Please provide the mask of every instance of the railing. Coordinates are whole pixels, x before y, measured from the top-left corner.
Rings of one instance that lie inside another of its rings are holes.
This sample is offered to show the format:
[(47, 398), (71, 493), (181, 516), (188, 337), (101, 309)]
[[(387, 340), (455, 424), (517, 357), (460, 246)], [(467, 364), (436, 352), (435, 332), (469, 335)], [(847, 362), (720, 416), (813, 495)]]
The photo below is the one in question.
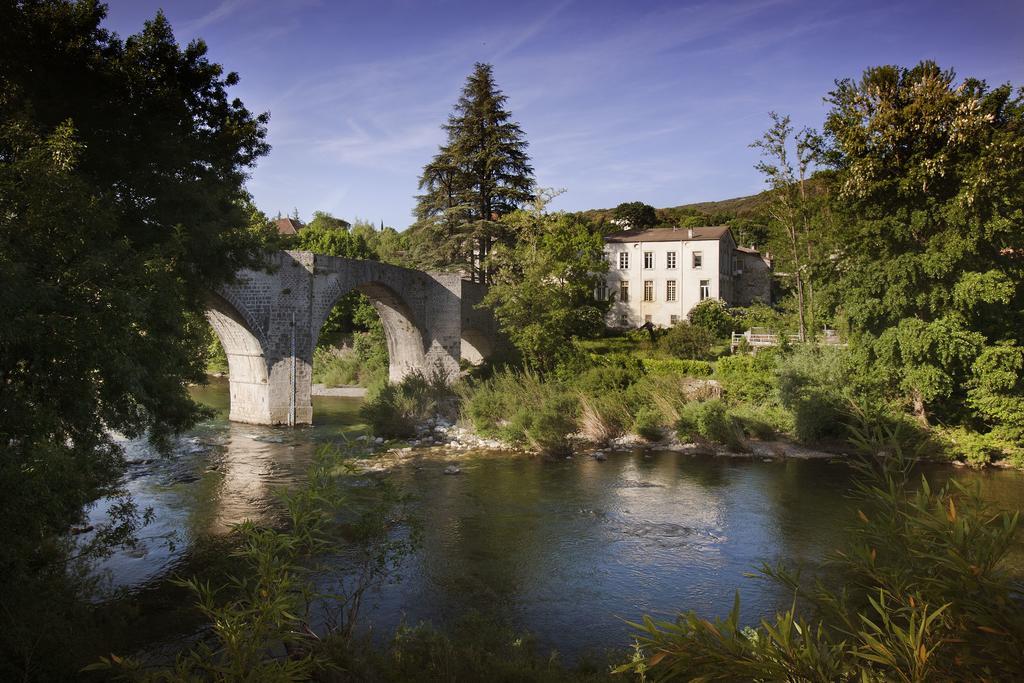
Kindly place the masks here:
[[(731, 333), (731, 350), (734, 354), (745, 339), (747, 346), (754, 348), (760, 348), (779, 345), (780, 341), (780, 335), (763, 328), (753, 328), (743, 333)], [(839, 346), (846, 346), (841, 341), (836, 331), (825, 327), (820, 343)], [(800, 335), (791, 333), (787, 338), (790, 343), (801, 343)]]

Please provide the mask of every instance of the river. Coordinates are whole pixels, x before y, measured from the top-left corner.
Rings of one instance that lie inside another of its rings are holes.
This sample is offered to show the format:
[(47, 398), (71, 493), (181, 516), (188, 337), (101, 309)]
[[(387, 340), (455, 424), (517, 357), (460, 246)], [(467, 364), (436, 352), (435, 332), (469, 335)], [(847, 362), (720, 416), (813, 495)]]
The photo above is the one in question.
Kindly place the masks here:
[[(461, 456), (459, 476), (444, 475), (445, 462), (428, 460), (391, 470), (389, 479), (412, 497), (412, 509), (423, 526), (422, 548), (405, 563), (402, 582), (387, 586), (369, 602), (361, 620), (379, 634), (388, 634), (400, 623), (427, 621), (443, 628), (471, 611), (534, 634), (542, 648), (556, 649), (569, 660), (585, 652), (628, 646), (629, 621), (645, 613), (668, 616), (676, 609), (694, 609), (706, 615), (725, 615), (739, 589), (743, 616), (749, 622), (788, 606), (793, 597), (772, 584), (744, 577), (762, 563), (782, 561), (817, 572), (821, 558), (837, 543), (855, 513), (845, 495), (851, 473), (840, 461), (713, 457), (641, 450), (610, 454), (604, 462), (585, 457), (557, 460), (502, 453), (468, 453)], [(300, 482), (317, 445), (363, 433), (358, 417), (359, 398), (314, 398), (314, 427), (287, 429), (234, 424), (227, 421), (227, 384), (216, 382), (195, 389), (195, 397), (218, 413), (178, 439), (170, 457), (157, 456), (143, 440), (124, 443), (131, 464), (128, 487), (136, 501), (156, 514), (136, 549), (117, 553), (99, 566), (122, 596), (135, 602), (139, 614), (120, 647), (147, 649), (194, 631), (197, 622), (181, 590), (170, 587), (170, 577), (197, 572), (215, 562), (230, 568), (222, 541), (231, 525), (247, 518), (266, 520), (276, 510), (273, 490)], [(936, 481), (952, 476), (980, 484), (985, 496), (1004, 507), (1019, 508), (1024, 497), (1024, 473), (1016, 471), (972, 471), (934, 465), (925, 472)], [(101, 503), (92, 512), (93, 522), (102, 520), (107, 508)], [(1016, 548), (1012, 561), (1024, 569), (1024, 552)]]

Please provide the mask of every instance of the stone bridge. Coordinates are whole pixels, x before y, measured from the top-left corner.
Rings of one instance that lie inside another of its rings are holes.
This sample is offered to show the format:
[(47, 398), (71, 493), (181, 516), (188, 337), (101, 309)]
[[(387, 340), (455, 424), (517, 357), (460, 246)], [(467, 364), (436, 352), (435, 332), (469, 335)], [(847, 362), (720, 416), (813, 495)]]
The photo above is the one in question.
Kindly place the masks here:
[(231, 420), (257, 424), (311, 424), (312, 361), (320, 331), (330, 311), (342, 296), (354, 290), (367, 295), (381, 318), (387, 340), (390, 380), (397, 381), (412, 371), (441, 372), (450, 379), (458, 373), (461, 359), (476, 363), (492, 354), (497, 334), (496, 324), (488, 311), (476, 309), (486, 289), (455, 274), (428, 273), (374, 261), (350, 259), (297, 251), (271, 253), (266, 271), (241, 271), (234, 282), (211, 294), (207, 315), (228, 356)]

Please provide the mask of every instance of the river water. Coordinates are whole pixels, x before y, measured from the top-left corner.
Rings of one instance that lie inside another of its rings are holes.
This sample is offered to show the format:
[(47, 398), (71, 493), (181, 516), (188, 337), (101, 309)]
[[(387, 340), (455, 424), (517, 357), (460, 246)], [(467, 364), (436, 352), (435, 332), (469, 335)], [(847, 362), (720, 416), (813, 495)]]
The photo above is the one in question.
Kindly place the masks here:
[[(744, 619), (753, 621), (787, 607), (793, 597), (770, 583), (744, 577), (762, 563), (782, 561), (817, 572), (821, 558), (838, 543), (855, 513), (845, 496), (850, 472), (842, 462), (711, 457), (641, 451), (612, 454), (603, 463), (583, 456), (561, 461), (497, 453), (467, 453), (460, 460), (461, 475), (444, 475), (446, 462), (427, 460), (391, 471), (387, 478), (412, 497), (412, 508), (423, 529), (422, 548), (404, 564), (403, 580), (374, 595), (361, 617), (377, 634), (388, 634), (400, 623), (428, 621), (442, 628), (473, 612), (535, 635), (542, 648), (556, 649), (570, 660), (587, 651), (628, 646), (630, 628), (624, 623), (646, 613), (671, 617), (676, 609), (694, 609), (706, 615), (725, 615), (739, 589)], [(143, 530), (139, 548), (116, 554), (97, 568), (141, 610), (129, 638), (132, 647), (146, 648), (186, 634), (197, 625), (184, 596), (168, 586), (170, 577), (198, 572), (215, 560), (231, 568), (222, 542), (231, 525), (245, 519), (268, 519), (276, 509), (274, 490), (300, 482), (317, 445), (362, 434), (358, 416), (359, 398), (314, 398), (315, 426), (289, 430), (228, 423), (227, 384), (219, 382), (195, 389), (195, 397), (218, 413), (179, 439), (171, 457), (159, 457), (142, 441), (124, 443), (131, 464), (128, 486), (139, 505), (154, 509), (155, 521)], [(1003, 507), (1019, 508), (1024, 500), (1024, 474), (1016, 471), (968, 471), (936, 466), (925, 471), (935, 481), (954, 476), (979, 483), (985, 495)], [(106, 509), (101, 503), (92, 513), (94, 522), (103, 519)], [(1013, 564), (1024, 569), (1024, 552), (1017, 548)]]

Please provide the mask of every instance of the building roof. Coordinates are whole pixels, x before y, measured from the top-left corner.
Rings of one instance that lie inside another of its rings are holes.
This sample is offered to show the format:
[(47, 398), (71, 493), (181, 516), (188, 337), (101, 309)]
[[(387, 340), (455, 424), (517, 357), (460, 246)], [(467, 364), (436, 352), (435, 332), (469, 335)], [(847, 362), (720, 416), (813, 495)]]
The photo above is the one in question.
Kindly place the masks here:
[(752, 247), (746, 247), (738, 246), (733, 250), (746, 253), (760, 255), (760, 251)]
[(279, 234), (286, 235), (296, 235), (305, 225), (300, 221), (285, 217), (286, 218), (279, 218), (275, 220), (275, 225)]
[[(663, 242), (709, 240), (718, 240), (729, 231), (729, 226), (706, 226), (707, 227), (683, 228), (658, 228), (638, 231), (630, 230), (613, 233), (605, 237), (606, 242), (620, 243), (639, 242)], [(692, 236), (689, 234), (692, 229)]]

